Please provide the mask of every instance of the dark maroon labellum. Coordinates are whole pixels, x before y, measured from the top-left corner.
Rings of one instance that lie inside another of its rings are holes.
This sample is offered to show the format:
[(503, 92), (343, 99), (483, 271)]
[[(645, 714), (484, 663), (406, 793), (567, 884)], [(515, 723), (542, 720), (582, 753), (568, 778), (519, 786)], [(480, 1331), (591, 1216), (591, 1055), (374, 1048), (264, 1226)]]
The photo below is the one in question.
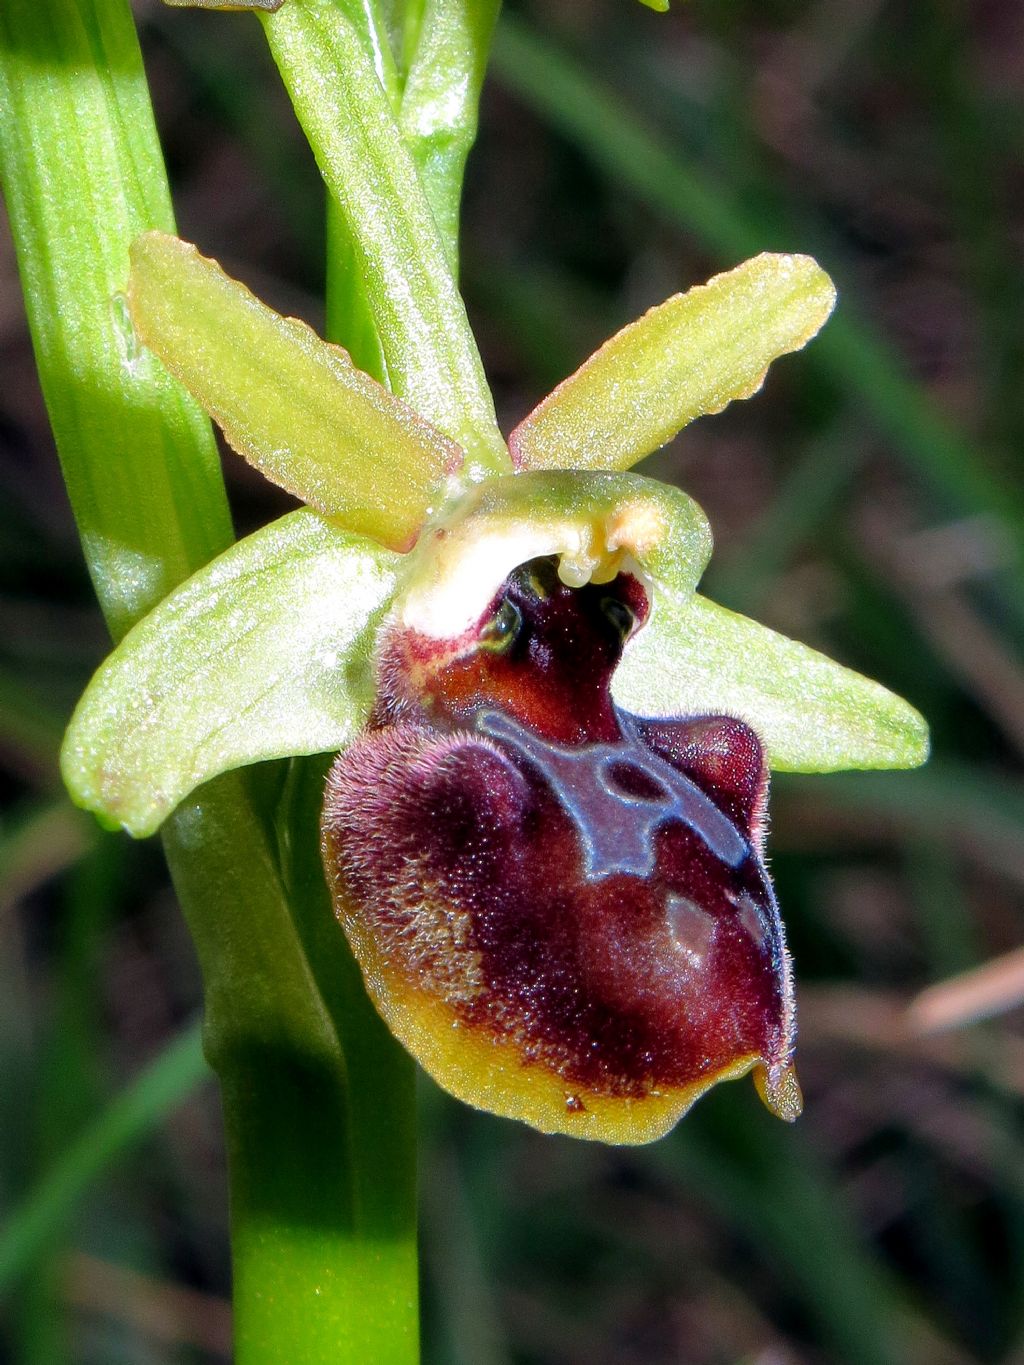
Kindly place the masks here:
[(560, 583), (552, 561), (537, 560), (514, 572), (478, 624), (456, 640), (439, 640), (395, 627), (385, 639), (379, 666), (380, 690), (371, 730), (336, 761), (329, 780), (324, 817), (325, 861), (338, 908), (372, 995), (394, 1031), (442, 1084), (466, 1100), (545, 1128), (615, 1141), (643, 1141), (661, 1134), (711, 1083), (753, 1069), (762, 1097), (782, 1117), (796, 1117), (800, 1098), (791, 1066), (794, 1025), (785, 937), (761, 853), (767, 774), (761, 744), (747, 725), (726, 717), (644, 720), (617, 709), (609, 687), (625, 643), (648, 616), (648, 598), (635, 576), (573, 589)]

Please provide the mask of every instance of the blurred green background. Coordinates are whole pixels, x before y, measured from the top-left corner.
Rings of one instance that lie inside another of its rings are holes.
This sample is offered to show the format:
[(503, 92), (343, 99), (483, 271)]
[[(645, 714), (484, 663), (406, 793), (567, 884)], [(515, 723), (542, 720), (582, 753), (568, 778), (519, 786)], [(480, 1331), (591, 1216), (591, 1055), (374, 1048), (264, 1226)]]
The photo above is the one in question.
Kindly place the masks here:
[[(462, 277), (506, 430), (613, 330), (662, 298), (764, 248), (812, 251), (841, 285), (839, 313), (806, 354), (780, 362), (761, 397), (696, 424), (646, 466), (699, 498), (717, 533), (709, 593), (833, 654), (908, 696), (932, 722), (936, 757), (920, 773), (778, 779), (773, 796), (772, 865), (796, 960), (806, 1116), (792, 1129), (768, 1118), (749, 1084), (719, 1087), (664, 1142), (635, 1151), (576, 1144), (472, 1113), (422, 1084), (422, 1219), (425, 1358), (429, 1365), (787, 1365), (798, 1362), (1024, 1362), (1024, 1074), (1022, 922), (1024, 879), (1024, 489), (1024, 10), (1016, 0), (698, 0), (658, 16), (628, 0), (541, 0), (507, 5), (468, 176)], [(54, 756), (71, 706), (106, 647), (64, 496), (24, 325), (11, 244), (0, 232), (0, 1152), (0, 1357), (21, 1363), (207, 1362), (231, 1354), (224, 1166), (216, 1095), (197, 1058), (198, 971), (156, 847), (102, 834), (62, 797)], [(135, 3), (183, 233), (279, 308), (322, 325), (322, 189), (252, 18), (188, 12)], [(266, 522), (287, 504), (230, 455), (225, 462), (240, 532)]]

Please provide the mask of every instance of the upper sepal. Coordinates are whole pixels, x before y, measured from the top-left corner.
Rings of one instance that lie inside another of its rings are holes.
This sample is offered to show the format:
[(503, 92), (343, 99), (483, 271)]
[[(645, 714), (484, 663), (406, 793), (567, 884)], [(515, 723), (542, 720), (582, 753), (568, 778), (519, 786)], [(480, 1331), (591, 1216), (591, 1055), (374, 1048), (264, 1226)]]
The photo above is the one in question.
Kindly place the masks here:
[(263, 759), (337, 750), (356, 737), (373, 701), (372, 655), (375, 620), (394, 592), (400, 558), (375, 543), (333, 527), (305, 509), (289, 515), (241, 541), (188, 580), (132, 629), (95, 675), (74, 713), (60, 756), (64, 779), (76, 802), (136, 836), (149, 835), (191, 790), (224, 771)]

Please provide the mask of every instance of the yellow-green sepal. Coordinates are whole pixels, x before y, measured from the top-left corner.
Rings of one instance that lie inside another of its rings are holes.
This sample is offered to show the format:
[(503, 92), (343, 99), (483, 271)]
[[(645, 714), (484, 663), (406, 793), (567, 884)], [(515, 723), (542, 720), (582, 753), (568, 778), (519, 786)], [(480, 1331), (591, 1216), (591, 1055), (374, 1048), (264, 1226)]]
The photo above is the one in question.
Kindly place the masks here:
[(822, 773), (846, 769), (909, 768), (923, 763), (928, 755), (928, 727), (914, 707), (886, 688), (810, 648), (696, 594), (684, 597), (656, 584), (649, 621), (628, 646), (612, 687), (618, 704), (640, 715), (729, 715), (746, 721), (763, 741), (771, 768)]
[(192, 789), (223, 772), (264, 759), (337, 750), (352, 740), (364, 723), (373, 701), (372, 653), (377, 620), (394, 593), (401, 557), (366, 539), (335, 528), (314, 513), (304, 510), (285, 516), (235, 545), (185, 582), (130, 631), (94, 676), (74, 713), (60, 756), (64, 780), (77, 803), (136, 836), (151, 834)]
[(321, 340), (305, 323), (278, 315), (189, 243), (151, 231), (132, 244), (128, 300), (137, 334), (221, 426), (229, 445), (264, 474), (339, 525), (397, 549), (407, 549), (441, 497), (446, 482), (463, 464), (458, 446), (353, 364), (344, 350)]

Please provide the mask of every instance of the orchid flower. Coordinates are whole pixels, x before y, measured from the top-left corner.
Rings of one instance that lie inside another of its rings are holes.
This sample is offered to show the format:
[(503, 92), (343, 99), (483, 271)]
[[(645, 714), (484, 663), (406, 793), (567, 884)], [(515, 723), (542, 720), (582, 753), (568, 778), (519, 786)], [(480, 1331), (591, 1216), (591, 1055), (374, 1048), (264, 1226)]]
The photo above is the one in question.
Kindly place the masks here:
[(653, 309), (611, 339), (511, 432), (507, 451), (480, 461), (296, 320), (279, 317), (189, 245), (154, 232), (136, 241), (127, 301), (138, 337), (196, 395), (240, 455), (307, 504), (236, 544), (170, 595), (127, 635), (94, 678), (74, 715), (63, 751), (63, 773), (76, 801), (136, 836), (148, 835), (202, 783), (231, 768), (290, 755), (338, 753), (327, 784), (322, 827), (326, 879), (370, 996), (394, 1033), (441, 1085), (467, 1102), (553, 1131), (623, 1143), (657, 1138), (714, 1082), (751, 1072), (766, 1105), (785, 1120), (798, 1115), (791, 966), (764, 855), (768, 771), (916, 766), (927, 756), (927, 727), (914, 709), (879, 685), (697, 593), (712, 544), (706, 516), (687, 494), (627, 471), (693, 419), (756, 392), (774, 358), (803, 346), (826, 321), (835, 299), (830, 279), (809, 257), (764, 254)]

